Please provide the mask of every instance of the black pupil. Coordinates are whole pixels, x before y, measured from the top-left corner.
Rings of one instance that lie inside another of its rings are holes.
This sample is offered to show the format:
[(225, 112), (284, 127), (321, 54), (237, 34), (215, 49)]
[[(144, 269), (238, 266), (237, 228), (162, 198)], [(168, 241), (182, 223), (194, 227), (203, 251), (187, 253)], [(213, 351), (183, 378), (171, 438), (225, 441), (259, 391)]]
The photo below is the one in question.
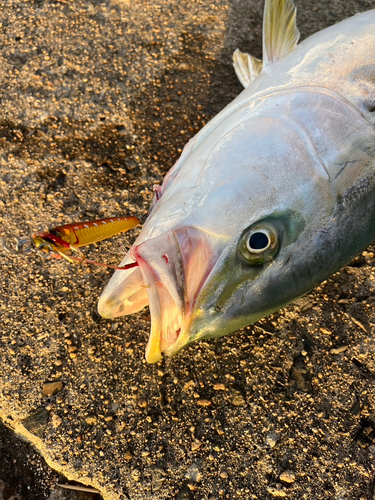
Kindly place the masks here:
[(268, 246), (269, 242), (269, 238), (268, 237), (265, 233), (261, 232), (256, 232), (251, 235), (249, 242), (250, 248), (256, 250), (260, 250), (264, 249)]

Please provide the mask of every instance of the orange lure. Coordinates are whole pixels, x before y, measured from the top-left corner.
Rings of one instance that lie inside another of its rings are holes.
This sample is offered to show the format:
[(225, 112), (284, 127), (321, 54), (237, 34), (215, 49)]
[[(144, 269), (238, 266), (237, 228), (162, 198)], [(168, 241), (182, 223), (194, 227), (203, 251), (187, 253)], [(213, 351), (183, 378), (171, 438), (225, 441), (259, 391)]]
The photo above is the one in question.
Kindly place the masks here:
[(48, 254), (56, 258), (63, 258), (71, 262), (87, 263), (120, 270), (128, 269), (137, 266), (136, 262), (119, 267), (94, 261), (87, 260), (79, 248), (96, 242), (110, 238), (118, 234), (129, 230), (136, 226), (141, 221), (136, 217), (114, 217), (110, 218), (69, 224), (53, 228), (47, 231), (42, 231), (35, 233), (32, 237), (32, 241), (37, 250)]

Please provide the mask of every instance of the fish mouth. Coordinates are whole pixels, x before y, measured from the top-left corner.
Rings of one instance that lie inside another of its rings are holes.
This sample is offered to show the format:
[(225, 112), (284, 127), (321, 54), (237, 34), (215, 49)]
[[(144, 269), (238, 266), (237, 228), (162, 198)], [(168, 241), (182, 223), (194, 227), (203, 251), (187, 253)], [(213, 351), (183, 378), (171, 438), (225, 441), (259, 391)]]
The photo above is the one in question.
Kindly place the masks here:
[(103, 317), (110, 318), (131, 314), (149, 305), (151, 316), (151, 329), (145, 355), (147, 362), (154, 363), (162, 359), (162, 353), (168, 356), (174, 355), (191, 341), (191, 327), (194, 319), (197, 315), (196, 306), (198, 295), (211, 272), (220, 254), (218, 242), (218, 236), (202, 229), (190, 226), (185, 226), (133, 246), (129, 256), (138, 263), (138, 267), (127, 271), (117, 271), (100, 298), (97, 309)]

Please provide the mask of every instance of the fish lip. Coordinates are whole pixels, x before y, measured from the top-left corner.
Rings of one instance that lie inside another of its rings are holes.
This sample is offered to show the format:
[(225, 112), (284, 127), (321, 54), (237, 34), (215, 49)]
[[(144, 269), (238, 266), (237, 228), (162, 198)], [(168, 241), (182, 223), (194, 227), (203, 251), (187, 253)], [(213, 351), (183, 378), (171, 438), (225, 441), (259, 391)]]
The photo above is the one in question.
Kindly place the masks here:
[[(131, 268), (133, 269), (117, 271), (99, 299), (97, 308), (100, 315), (104, 318), (111, 319), (125, 315), (134, 313), (144, 308), (148, 303), (148, 298), (142, 274), (138, 268)], [(135, 262), (132, 258), (130, 262)]]
[[(172, 282), (168, 284), (168, 277), (162, 266), (162, 261), (156, 269), (148, 262), (147, 247), (142, 244), (135, 248), (133, 252), (144, 280), (147, 284), (147, 289), (151, 319), (151, 327), (145, 355), (147, 362), (152, 363), (159, 362), (162, 358), (162, 352), (167, 352), (173, 348), (178, 339), (183, 327), (185, 316), (185, 303), (184, 299), (183, 288), (176, 286), (172, 288)], [(175, 260), (177, 258), (172, 265), (178, 266), (180, 259), (180, 250), (178, 245), (175, 246)], [(170, 262), (167, 258), (165, 263), (167, 267)], [(172, 240), (177, 243), (172, 233)], [(163, 258), (167, 256), (164, 253)]]
[(221, 252), (216, 253), (212, 244), (212, 238), (216, 241), (218, 236), (196, 227), (187, 226), (167, 232), (160, 236), (142, 243), (132, 249), (132, 254), (137, 262), (147, 288), (151, 318), (151, 327), (149, 339), (146, 349), (146, 361), (152, 363), (162, 360), (162, 352), (167, 356), (172, 356), (193, 340), (191, 329), (196, 313), (196, 307), (200, 293), (211, 273)]

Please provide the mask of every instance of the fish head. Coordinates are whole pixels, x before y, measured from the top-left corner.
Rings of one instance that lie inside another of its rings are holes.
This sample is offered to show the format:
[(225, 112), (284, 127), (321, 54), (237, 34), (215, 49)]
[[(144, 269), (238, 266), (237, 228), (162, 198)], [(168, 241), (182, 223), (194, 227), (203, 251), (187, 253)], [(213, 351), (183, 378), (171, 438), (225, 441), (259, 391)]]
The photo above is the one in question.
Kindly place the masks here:
[[(318, 98), (304, 100), (288, 94), (258, 113), (256, 107), (241, 108), (218, 124), (215, 129), (191, 144), (157, 190), (151, 213), (123, 265), (134, 259), (139, 266), (134, 269), (116, 272), (101, 296), (98, 307), (101, 315), (110, 318), (134, 313), (149, 304), (151, 316), (151, 332), (146, 351), (147, 362), (158, 362), (164, 353), (170, 357), (194, 340), (223, 336), (254, 322), (308, 291), (335, 271), (340, 264), (335, 256), (343, 254), (337, 245), (346, 243), (338, 233), (340, 227), (335, 209), (340, 194), (330, 181), (329, 158), (323, 155), (340, 155), (340, 140), (330, 149), (312, 140), (293, 112), (295, 107), (306, 112), (313, 127), (315, 109), (319, 115)], [(323, 96), (322, 108), (332, 110), (332, 120), (338, 119), (332, 102), (328, 108)], [(326, 141), (331, 141), (332, 123), (326, 119)], [(354, 119), (348, 124), (360, 130)], [(272, 111), (278, 106), (277, 114)]]

